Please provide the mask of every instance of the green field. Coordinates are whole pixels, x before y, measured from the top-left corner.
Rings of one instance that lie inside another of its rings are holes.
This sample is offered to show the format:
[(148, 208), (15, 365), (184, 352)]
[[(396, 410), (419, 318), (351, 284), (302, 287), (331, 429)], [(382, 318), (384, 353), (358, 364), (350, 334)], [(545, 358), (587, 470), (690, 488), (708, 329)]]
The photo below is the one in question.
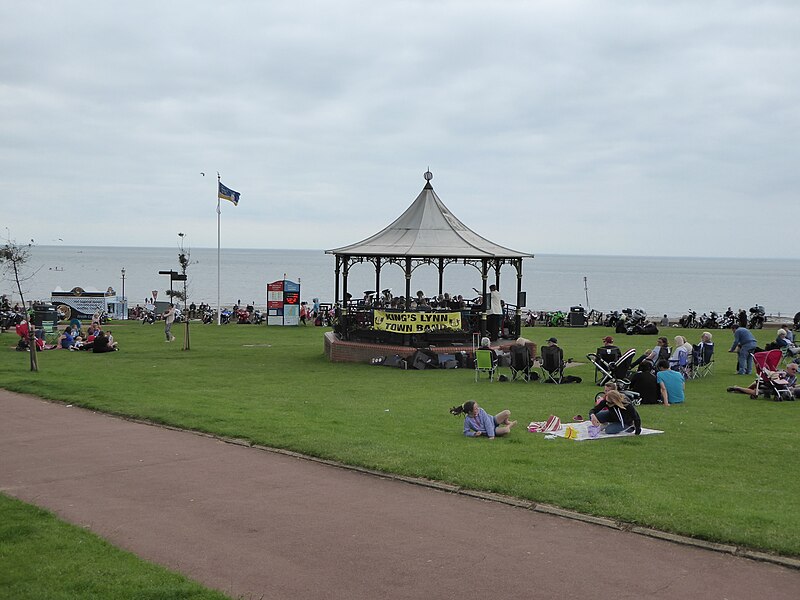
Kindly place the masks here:
[(207, 590), (183, 577), (141, 560), (132, 554), (115, 548), (98, 537), (80, 528), (61, 522), (48, 512), (0, 495), (0, 598), (18, 600), (73, 600), (77, 598), (84, 600), (225, 600), (226, 596), (218, 592)]
[[(754, 378), (735, 375), (735, 355), (726, 353), (732, 338), (730, 331), (715, 331), (717, 346), (715, 375), (687, 383), (687, 403), (681, 407), (641, 406), (643, 426), (665, 430), (663, 435), (579, 443), (528, 433), (522, 425), (556, 414), (565, 422), (577, 413), (586, 416), (598, 388), (593, 385), (593, 367), (585, 358), (611, 330), (600, 328), (566, 329), (526, 328), (522, 334), (540, 344), (551, 335), (558, 337), (566, 355), (583, 364), (567, 371), (584, 379), (582, 384), (555, 386), (537, 382), (475, 383), (472, 370), (405, 371), (362, 364), (330, 364), (323, 355), (323, 328), (192, 325), (192, 351), (181, 351), (182, 328), (175, 326), (176, 342), (165, 344), (161, 325), (144, 326), (136, 322), (110, 326), (123, 351), (104, 355), (59, 351), (41, 353), (39, 374), (28, 371), (28, 355), (11, 351), (15, 336), (4, 333), (0, 375), (5, 388), (114, 413), (237, 438), (384, 471), (449, 482), (475, 489), (492, 491), (691, 536), (794, 556), (800, 555), (800, 482), (793, 474), (800, 437), (796, 423), (800, 403), (757, 400), (724, 392), (728, 385), (748, 385)], [(508, 407), (521, 424), (507, 439), (464, 439), (461, 419), (450, 415), (447, 409), (468, 399), (477, 399), (490, 413)], [(655, 336), (615, 336), (623, 349), (633, 345), (640, 351), (653, 347)], [(669, 338), (679, 333), (696, 342), (700, 332), (669, 329)], [(762, 346), (774, 337), (774, 329), (755, 332)]]

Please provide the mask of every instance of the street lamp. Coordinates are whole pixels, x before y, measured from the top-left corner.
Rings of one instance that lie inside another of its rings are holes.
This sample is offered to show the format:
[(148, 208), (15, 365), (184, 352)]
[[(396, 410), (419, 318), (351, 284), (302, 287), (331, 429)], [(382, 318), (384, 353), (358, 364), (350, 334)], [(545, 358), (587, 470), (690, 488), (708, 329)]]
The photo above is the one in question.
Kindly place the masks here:
[(124, 320), (128, 318), (128, 304), (125, 300), (125, 267), (122, 267), (122, 272), (121, 270), (122, 276), (122, 319)]
[(124, 267), (121, 269), (122, 285), (122, 293), (121, 297), (122, 307), (122, 316), (123, 320), (127, 318), (127, 309), (125, 297), (125, 281), (126, 271)]

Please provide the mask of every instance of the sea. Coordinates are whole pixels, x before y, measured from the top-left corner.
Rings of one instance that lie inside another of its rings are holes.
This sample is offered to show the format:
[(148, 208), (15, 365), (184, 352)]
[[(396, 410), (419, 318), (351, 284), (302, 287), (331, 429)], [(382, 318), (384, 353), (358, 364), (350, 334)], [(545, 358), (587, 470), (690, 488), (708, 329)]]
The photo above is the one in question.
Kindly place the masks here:
[[(676, 318), (692, 310), (702, 313), (762, 305), (770, 316), (791, 316), (800, 310), (800, 259), (692, 258), (541, 254), (523, 261), (522, 289), (526, 292), (526, 309), (568, 311), (573, 305), (605, 312), (627, 308), (641, 309), (651, 316)], [(31, 246), (29, 258), (23, 267), (25, 300), (49, 300), (52, 290), (80, 287), (86, 290), (112, 290), (122, 296), (124, 268), (124, 294), (131, 308), (156, 295), (165, 301), (171, 278), (158, 271), (179, 271), (178, 248), (63, 246)], [(189, 301), (217, 306), (218, 289), (222, 306), (230, 306), (237, 302), (265, 307), (267, 283), (287, 279), (300, 284), (301, 301), (335, 302), (335, 257), (321, 250), (221, 249), (218, 256), (217, 248), (192, 248), (187, 272)], [(473, 299), (482, 287), (479, 271), (472, 266), (451, 264), (444, 270), (443, 291)], [(376, 289), (375, 272), (370, 262), (351, 266), (347, 289), (356, 298)], [(438, 269), (424, 264), (412, 272), (411, 293), (421, 290), (428, 296), (438, 293)], [(381, 272), (380, 289), (390, 288), (395, 296), (405, 294), (405, 279), (401, 266), (387, 265)], [(502, 298), (513, 304), (516, 297), (516, 270), (506, 264), (501, 271), (500, 289)], [(20, 299), (13, 278), (5, 271), (0, 282), (0, 292), (16, 300)]]

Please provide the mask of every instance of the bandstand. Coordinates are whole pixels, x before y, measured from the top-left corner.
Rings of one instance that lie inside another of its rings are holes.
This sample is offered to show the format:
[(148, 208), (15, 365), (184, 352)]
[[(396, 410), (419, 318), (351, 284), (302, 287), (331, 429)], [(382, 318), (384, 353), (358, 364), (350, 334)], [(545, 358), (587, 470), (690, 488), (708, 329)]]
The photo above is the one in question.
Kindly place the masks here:
[[(521, 310), (526, 301), (522, 290), (523, 258), (533, 258), (533, 254), (515, 251), (490, 241), (471, 230), (450, 212), (433, 189), (431, 171), (424, 173), (426, 183), (419, 195), (403, 214), (381, 231), (357, 243), (326, 251), (335, 256), (335, 289), (336, 315), (333, 331), (326, 340), (326, 352), (331, 360), (337, 360), (336, 354), (330, 351), (329, 346), (338, 342), (389, 346), (408, 349), (411, 353), (415, 348), (457, 346), (469, 344), (474, 334), (484, 335), (487, 330), (487, 303), (490, 276), (496, 286), (501, 289), (501, 267), (507, 264), (514, 267), (516, 274), (515, 305), (506, 304), (507, 335), (518, 336), (521, 325)], [(438, 298), (443, 296), (445, 268), (455, 263), (474, 267), (481, 282), (481, 295), (472, 302), (420, 307), (412, 295), (412, 277), (415, 269), (423, 265), (433, 265), (438, 271)], [(375, 299), (354, 300), (348, 290), (348, 277), (351, 267), (365, 262), (372, 263), (375, 273)], [(391, 303), (380, 297), (382, 269), (392, 265), (402, 267), (405, 278), (405, 295)], [(363, 353), (339, 353), (340, 360), (362, 360), (371, 351), (368, 347)]]

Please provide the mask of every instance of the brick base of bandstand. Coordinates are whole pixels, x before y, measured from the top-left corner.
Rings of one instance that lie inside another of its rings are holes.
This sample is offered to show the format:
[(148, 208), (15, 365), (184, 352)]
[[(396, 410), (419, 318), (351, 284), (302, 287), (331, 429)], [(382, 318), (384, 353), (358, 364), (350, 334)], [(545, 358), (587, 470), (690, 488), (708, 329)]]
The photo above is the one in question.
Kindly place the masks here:
[[(349, 362), (368, 363), (374, 358), (382, 356), (393, 356), (397, 355), (405, 359), (410, 358), (418, 348), (406, 346), (348, 341), (340, 340), (334, 332), (326, 332), (324, 339), (324, 349), (326, 357), (332, 362)], [(425, 348), (439, 354), (454, 354), (462, 351), (471, 356), (475, 353), (471, 344), (459, 345), (433, 346)], [(509, 352), (511, 346), (515, 344), (515, 340), (506, 340), (502, 339), (492, 343), (492, 349), (503, 352)], [(535, 358), (537, 348), (536, 344), (531, 343), (527, 344)]]

